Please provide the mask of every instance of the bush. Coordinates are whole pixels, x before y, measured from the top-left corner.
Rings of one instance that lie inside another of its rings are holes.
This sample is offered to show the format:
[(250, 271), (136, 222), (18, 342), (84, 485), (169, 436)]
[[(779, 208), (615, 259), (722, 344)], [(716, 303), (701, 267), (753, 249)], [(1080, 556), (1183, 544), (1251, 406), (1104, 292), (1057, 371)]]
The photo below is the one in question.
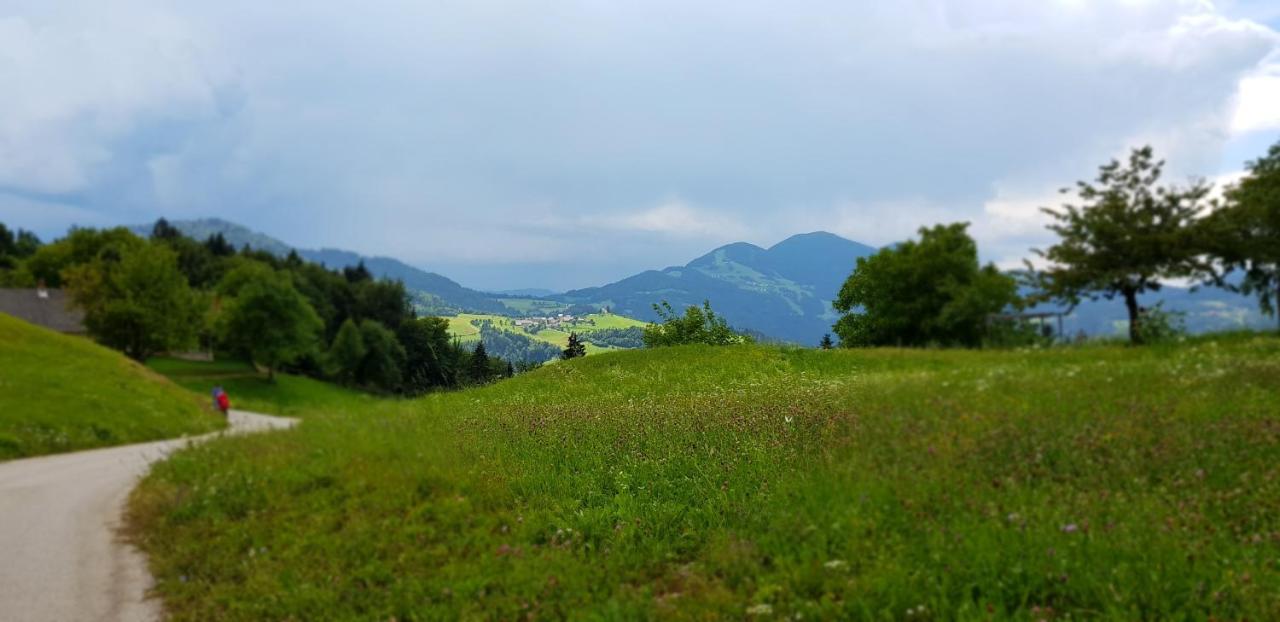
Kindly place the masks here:
[(653, 306), (654, 312), (661, 318), (661, 323), (652, 323), (644, 328), (643, 339), (645, 346), (652, 347), (696, 344), (715, 345), (727, 345), (749, 343), (753, 341), (750, 337), (734, 331), (721, 316), (717, 315), (711, 308), (709, 301), (704, 301), (702, 308), (692, 305), (687, 307), (683, 316), (677, 314), (668, 302), (664, 301)]

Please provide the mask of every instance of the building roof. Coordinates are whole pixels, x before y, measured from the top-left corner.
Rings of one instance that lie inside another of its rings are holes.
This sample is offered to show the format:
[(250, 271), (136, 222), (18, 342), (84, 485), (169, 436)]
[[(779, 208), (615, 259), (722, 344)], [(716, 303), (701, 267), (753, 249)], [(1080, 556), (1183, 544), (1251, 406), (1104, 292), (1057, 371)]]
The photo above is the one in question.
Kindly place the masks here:
[(0, 288), (0, 312), (49, 329), (65, 333), (85, 333), (83, 312), (70, 304), (70, 299), (64, 290), (52, 289), (8, 289)]

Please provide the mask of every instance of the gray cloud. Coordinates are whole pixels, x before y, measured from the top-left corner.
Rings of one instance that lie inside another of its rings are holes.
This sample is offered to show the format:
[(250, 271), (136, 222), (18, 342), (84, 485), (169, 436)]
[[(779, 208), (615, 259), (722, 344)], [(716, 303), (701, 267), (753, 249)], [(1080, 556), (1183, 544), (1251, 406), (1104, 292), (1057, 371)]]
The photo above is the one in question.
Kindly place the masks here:
[[(21, 85), (17, 98), (0, 98), (0, 193), (64, 203), (63, 217), (133, 222), (166, 216), (222, 215), (298, 244), (338, 246), (397, 256), (481, 286), (579, 286), (685, 260), (717, 243), (740, 239), (769, 244), (794, 232), (826, 228), (871, 243), (890, 242), (936, 220), (971, 220), (987, 256), (1006, 261), (1043, 236), (1033, 216), (1037, 201), (1138, 141), (1151, 141), (1172, 161), (1176, 175), (1219, 173), (1224, 150), (1258, 132), (1277, 133), (1264, 122), (1243, 139), (1235, 110), (1242, 80), (1252, 85), (1251, 107), (1265, 110), (1270, 90), (1256, 80), (1277, 68), (1277, 33), (1263, 25), (1265, 5), (1187, 0), (1034, 2), (961, 0), (900, 3), (553, 3), (378, 1), (355, 5), (308, 2), (161, 3), (130, 0), (106, 10), (90, 2), (20, 3), (0, 12), (0, 80)], [(31, 213), (15, 211), (0, 200), (0, 221)]]

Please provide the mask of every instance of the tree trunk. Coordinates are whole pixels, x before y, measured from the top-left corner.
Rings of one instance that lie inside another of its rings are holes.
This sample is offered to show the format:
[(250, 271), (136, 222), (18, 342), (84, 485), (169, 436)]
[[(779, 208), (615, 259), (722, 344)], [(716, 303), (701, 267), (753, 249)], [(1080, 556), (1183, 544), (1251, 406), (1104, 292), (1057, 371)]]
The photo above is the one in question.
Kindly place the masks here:
[(1138, 306), (1136, 290), (1125, 290), (1123, 294), (1129, 318), (1129, 334), (1131, 345), (1138, 345), (1142, 343), (1139, 308)]

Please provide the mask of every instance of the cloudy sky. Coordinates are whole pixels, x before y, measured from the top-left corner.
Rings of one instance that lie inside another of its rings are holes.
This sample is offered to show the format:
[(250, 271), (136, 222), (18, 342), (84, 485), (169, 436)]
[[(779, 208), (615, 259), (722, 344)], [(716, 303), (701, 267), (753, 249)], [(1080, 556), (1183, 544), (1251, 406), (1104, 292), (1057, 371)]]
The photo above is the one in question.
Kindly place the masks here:
[(1036, 207), (1057, 200), (1053, 190), (1092, 174), (1098, 164), (1146, 142), (1167, 158), (1174, 178), (1226, 178), (1280, 137), (1280, 3), (1272, 0), (937, 0), (797, 2), (374, 0), (355, 2), (290, 1), (0, 0), (0, 221), (54, 238), (73, 224), (96, 226), (218, 215), (304, 247), (328, 246), (397, 257), (480, 288), (571, 287), (598, 284), (647, 268), (683, 263), (722, 242), (745, 240), (768, 246), (793, 233), (824, 229), (874, 245), (901, 239), (925, 223), (968, 220), (987, 260), (1014, 263), (1045, 238)]

